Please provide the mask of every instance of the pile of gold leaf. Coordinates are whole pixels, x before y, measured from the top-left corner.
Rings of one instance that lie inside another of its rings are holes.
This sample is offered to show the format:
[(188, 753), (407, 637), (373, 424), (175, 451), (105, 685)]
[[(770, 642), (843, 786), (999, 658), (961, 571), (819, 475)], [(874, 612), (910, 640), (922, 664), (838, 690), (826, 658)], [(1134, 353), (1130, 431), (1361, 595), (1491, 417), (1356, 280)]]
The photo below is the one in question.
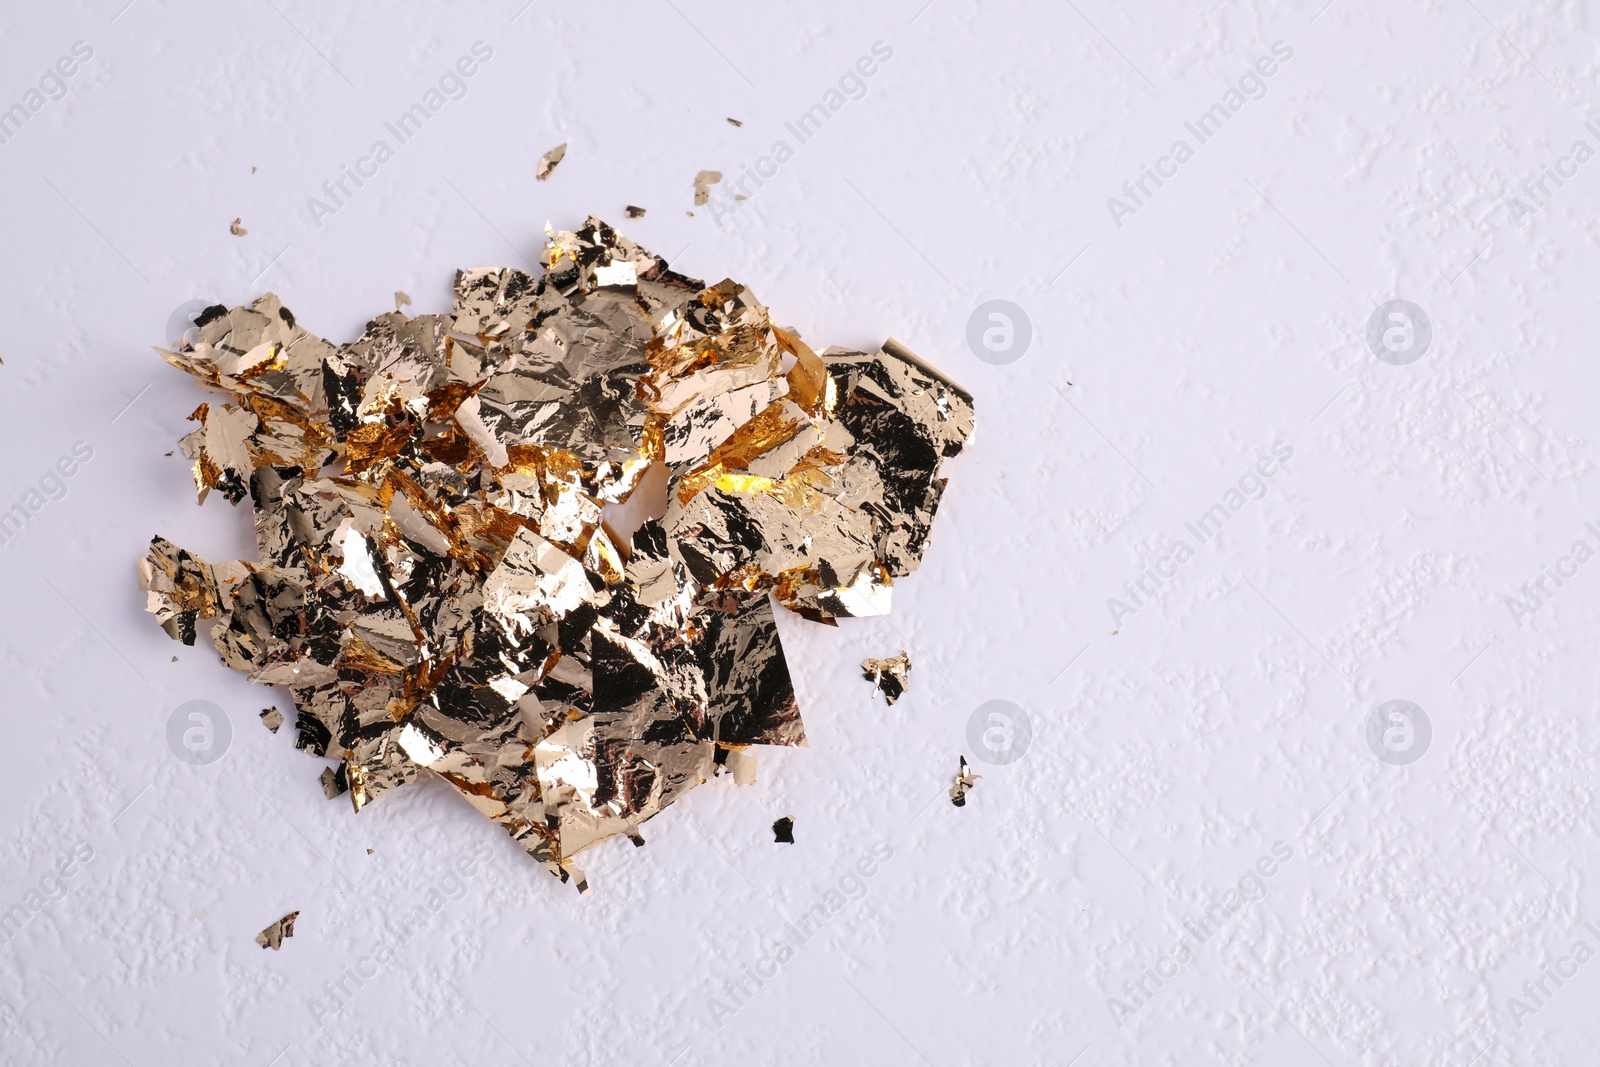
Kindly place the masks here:
[[(587, 888), (571, 857), (619, 833), (641, 842), (637, 827), (691, 787), (747, 763), (746, 745), (804, 745), (804, 732), (771, 605), (820, 621), (887, 613), (894, 580), (918, 567), (944, 484), (939, 469), (973, 434), (971, 396), (892, 340), (876, 353), (810, 349), (794, 332), (774, 326), (749, 290), (730, 280), (707, 288), (591, 217), (579, 231), (550, 233), (541, 277), (498, 267), (458, 272), (451, 315), (381, 314), (355, 342), (339, 346), (306, 332), (273, 294), (247, 307), (209, 307), (168, 361), (225, 395), (194, 410), (198, 427), (182, 441), (200, 497), (251, 498), (260, 560), (211, 564), (157, 536), (139, 567), (149, 607), (169, 634), (189, 645), (207, 635), (230, 667), (294, 695), (298, 747), (341, 761), (324, 786), (361, 807), (385, 791), (429, 773), (443, 779), (554, 873)], [(665, 512), (621, 538), (605, 520), (659, 464), (668, 485)]]

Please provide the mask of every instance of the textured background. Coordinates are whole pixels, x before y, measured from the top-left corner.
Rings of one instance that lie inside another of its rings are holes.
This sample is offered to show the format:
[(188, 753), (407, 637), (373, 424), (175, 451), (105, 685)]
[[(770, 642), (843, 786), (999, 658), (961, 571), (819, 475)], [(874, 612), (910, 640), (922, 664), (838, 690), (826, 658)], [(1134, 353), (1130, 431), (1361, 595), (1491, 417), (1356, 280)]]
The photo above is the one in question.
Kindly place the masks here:
[[(1493, 0), (1237, 3), (1000, 2), (360, 3), (100, 1), (8, 7), (0, 16), (0, 109), (16, 105), (79, 40), (93, 53), (0, 149), (2, 508), (59, 485), (1, 550), (6, 771), (0, 779), (0, 907), (25, 918), (0, 944), (0, 1061), (8, 1064), (1168, 1064), (1587, 1065), (1600, 1035), (1595, 888), (1596, 582), (1596, 544), (1593, 348), (1600, 138), (1583, 126), (1600, 98), (1600, 4)], [(242, 303), (272, 288), (313, 332), (348, 341), (403, 288), (418, 312), (445, 310), (456, 266), (526, 263), (549, 221), (566, 228), (599, 213), (691, 275), (739, 278), (813, 343), (873, 347), (891, 333), (973, 390), (980, 436), (955, 463), (927, 564), (898, 587), (894, 616), (829, 629), (783, 618), (811, 748), (763, 755), (755, 786), (706, 785), (647, 826), (643, 850), (616, 841), (585, 857), (595, 893), (579, 899), (443, 789), (409, 787), (356, 816), (317, 787), (320, 765), (254, 719), (277, 695), (170, 641), (142, 611), (133, 564), (155, 532), (216, 560), (250, 553), (249, 516), (216, 498), (199, 510), (177, 442), (202, 393), (152, 354), (174, 310), (195, 299)], [(480, 40), (493, 57), (331, 217), (307, 206)], [(977, 706), (998, 698), (1025, 708), (1033, 742), (1015, 763), (988, 765), (964, 810), (942, 800)], [(226, 708), (233, 739), (220, 762), (190, 767), (168, 751), (168, 716), (197, 698)], [(1405, 766), (1376, 759), (1363, 728), (1375, 706), (1399, 698), (1425, 709), (1433, 740)], [(1395, 297), (1425, 310), (1433, 339), (1408, 366), (1380, 361), (1365, 339), (1369, 315)], [(1012, 300), (1032, 322), (1032, 343), (999, 366), (969, 349), (969, 318), (988, 299)], [(788, 128), (881, 40), (894, 54), (803, 145)], [(781, 139), (794, 151), (775, 176), (687, 215), (697, 170), (740, 176)], [(784, 925), (842, 886), (853, 898), (749, 997)], [(1186, 129), (1281, 42), (1291, 55), (1205, 144)], [(396, 936), (388, 920), (437, 902), (333, 1015), (325, 986)], [(910, 694), (887, 709), (853, 667), (905, 647), (916, 661)], [(1121, 191), (1182, 138), (1194, 154), (1136, 204)], [(254, 933), (296, 907), (300, 928), (279, 953), (260, 950)], [(563, 140), (572, 147), (552, 181), (532, 180), (539, 154)], [(79, 441), (94, 454), (61, 484), (45, 476)], [(1221, 502), (1228, 519), (1203, 543), (1185, 526)], [(861, 883), (848, 873), (879, 842), (893, 854)], [(1202, 945), (1185, 928), (1219, 905), (1220, 927)], [(1248, 475), (1274, 447), (1293, 456), (1262, 482)], [(774, 845), (769, 824), (792, 814), (797, 844)], [(1520, 588), (1563, 569), (1536, 609)]]

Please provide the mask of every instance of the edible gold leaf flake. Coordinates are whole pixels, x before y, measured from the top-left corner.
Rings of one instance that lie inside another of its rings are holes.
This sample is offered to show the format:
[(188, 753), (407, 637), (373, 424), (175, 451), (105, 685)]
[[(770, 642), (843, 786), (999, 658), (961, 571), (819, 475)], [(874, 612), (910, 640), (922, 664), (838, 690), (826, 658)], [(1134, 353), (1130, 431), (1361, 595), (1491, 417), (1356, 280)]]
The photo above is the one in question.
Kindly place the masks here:
[(963, 755), (960, 759), (959, 768), (949, 792), (952, 804), (957, 807), (965, 806), (967, 796), (977, 779), (982, 776), (973, 773)]
[(909, 675), (911, 664), (908, 654), (903, 650), (897, 655), (883, 659), (867, 658), (861, 665), (864, 679), (873, 682), (877, 690), (883, 694), (887, 704), (893, 705), (908, 687)]
[(723, 175), (720, 171), (704, 170), (698, 172), (694, 180), (694, 202), (697, 207), (706, 204), (709, 199), (710, 186), (721, 182)]
[(536, 179), (542, 181), (547, 180), (564, 158), (567, 150), (567, 143), (562, 143), (544, 154), (539, 161), (536, 172)]
[(263, 949), (269, 948), (275, 951), (280, 950), (284, 939), (293, 936), (295, 923), (299, 910), (289, 913), (268, 926), (258, 934), (255, 940)]

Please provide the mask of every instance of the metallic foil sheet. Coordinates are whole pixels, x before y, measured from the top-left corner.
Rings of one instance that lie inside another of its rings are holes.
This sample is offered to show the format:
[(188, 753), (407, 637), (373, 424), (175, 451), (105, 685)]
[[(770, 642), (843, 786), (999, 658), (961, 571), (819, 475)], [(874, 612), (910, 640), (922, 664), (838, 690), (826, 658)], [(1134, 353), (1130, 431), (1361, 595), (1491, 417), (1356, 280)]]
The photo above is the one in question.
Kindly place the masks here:
[(566, 143), (562, 143), (544, 154), (538, 162), (535, 176), (537, 180), (543, 181), (549, 178), (564, 158), (568, 147)]
[[(379, 314), (356, 340), (340, 346), (306, 332), (272, 293), (243, 308), (210, 307), (196, 319), (197, 333), (163, 358), (221, 394), (189, 415), (197, 427), (182, 440), (199, 499), (251, 500), (259, 559), (212, 564), (156, 536), (138, 569), (149, 609), (171, 636), (188, 644), (207, 638), (230, 667), (293, 694), (297, 747), (340, 762), (320, 776), (323, 789), (360, 809), (390, 789), (428, 775), (442, 779), (558, 877), (588, 887), (572, 857), (616, 835), (641, 843), (640, 824), (717, 773), (754, 781), (753, 745), (804, 746), (805, 734), (775, 620), (774, 603), (814, 621), (887, 613), (894, 581), (918, 567), (944, 484), (938, 470), (973, 434), (971, 396), (892, 340), (876, 352), (809, 348), (794, 331), (774, 326), (750, 290), (730, 280), (706, 287), (592, 217), (576, 232), (548, 232), (541, 277), (498, 266), (458, 271), (449, 314)], [(624, 535), (606, 520), (651, 475), (666, 486), (665, 513)]]
[(867, 658), (861, 664), (862, 674), (865, 679), (874, 683), (876, 689), (884, 695), (887, 704), (893, 705), (908, 687), (911, 664), (908, 654), (903, 650), (897, 655), (883, 659)]
[(721, 182), (723, 175), (721, 171), (703, 170), (698, 172), (694, 180), (694, 202), (696, 206), (702, 206), (708, 202), (710, 193), (710, 186)]
[(298, 910), (284, 916), (261, 931), (256, 938), (256, 943), (264, 949), (280, 950), (283, 939), (293, 936), (295, 924), (298, 914)]
[(963, 755), (960, 759), (959, 768), (949, 792), (952, 804), (957, 807), (965, 806), (967, 796), (977, 779), (982, 776), (973, 773)]

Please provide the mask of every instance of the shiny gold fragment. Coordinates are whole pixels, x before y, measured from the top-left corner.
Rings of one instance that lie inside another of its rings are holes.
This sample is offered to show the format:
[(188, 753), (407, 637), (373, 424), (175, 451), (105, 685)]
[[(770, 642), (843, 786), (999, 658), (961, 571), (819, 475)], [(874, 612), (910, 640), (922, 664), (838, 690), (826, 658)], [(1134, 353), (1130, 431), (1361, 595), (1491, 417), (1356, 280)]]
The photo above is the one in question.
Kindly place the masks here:
[[(640, 826), (685, 793), (719, 775), (754, 781), (753, 745), (805, 746), (806, 736), (776, 624), (775, 604), (817, 622), (887, 613), (894, 583), (919, 566), (945, 483), (939, 469), (973, 434), (971, 396), (892, 340), (875, 352), (811, 348), (734, 280), (706, 286), (593, 218), (573, 232), (548, 230), (542, 277), (498, 266), (458, 271), (450, 313), (408, 316), (406, 294), (341, 346), (309, 334), (272, 293), (245, 307), (207, 307), (184, 342), (161, 356), (217, 395), (190, 416), (198, 426), (182, 440), (202, 503), (212, 492), (252, 507), (258, 558), (212, 565), (157, 536), (138, 566), (148, 609), (175, 640), (208, 640), (228, 666), (293, 694), (295, 746), (335, 762), (320, 775), (323, 792), (360, 810), (390, 790), (431, 775), (499, 826), (552, 874), (587, 890), (576, 856), (615, 836), (642, 843)], [(891, 703), (906, 685), (904, 656), (862, 665)], [(663, 499), (622, 527), (612, 521), (643, 485)], [(540, 162), (542, 179), (561, 161), (563, 145)], [(696, 198), (721, 175), (701, 172)]]

